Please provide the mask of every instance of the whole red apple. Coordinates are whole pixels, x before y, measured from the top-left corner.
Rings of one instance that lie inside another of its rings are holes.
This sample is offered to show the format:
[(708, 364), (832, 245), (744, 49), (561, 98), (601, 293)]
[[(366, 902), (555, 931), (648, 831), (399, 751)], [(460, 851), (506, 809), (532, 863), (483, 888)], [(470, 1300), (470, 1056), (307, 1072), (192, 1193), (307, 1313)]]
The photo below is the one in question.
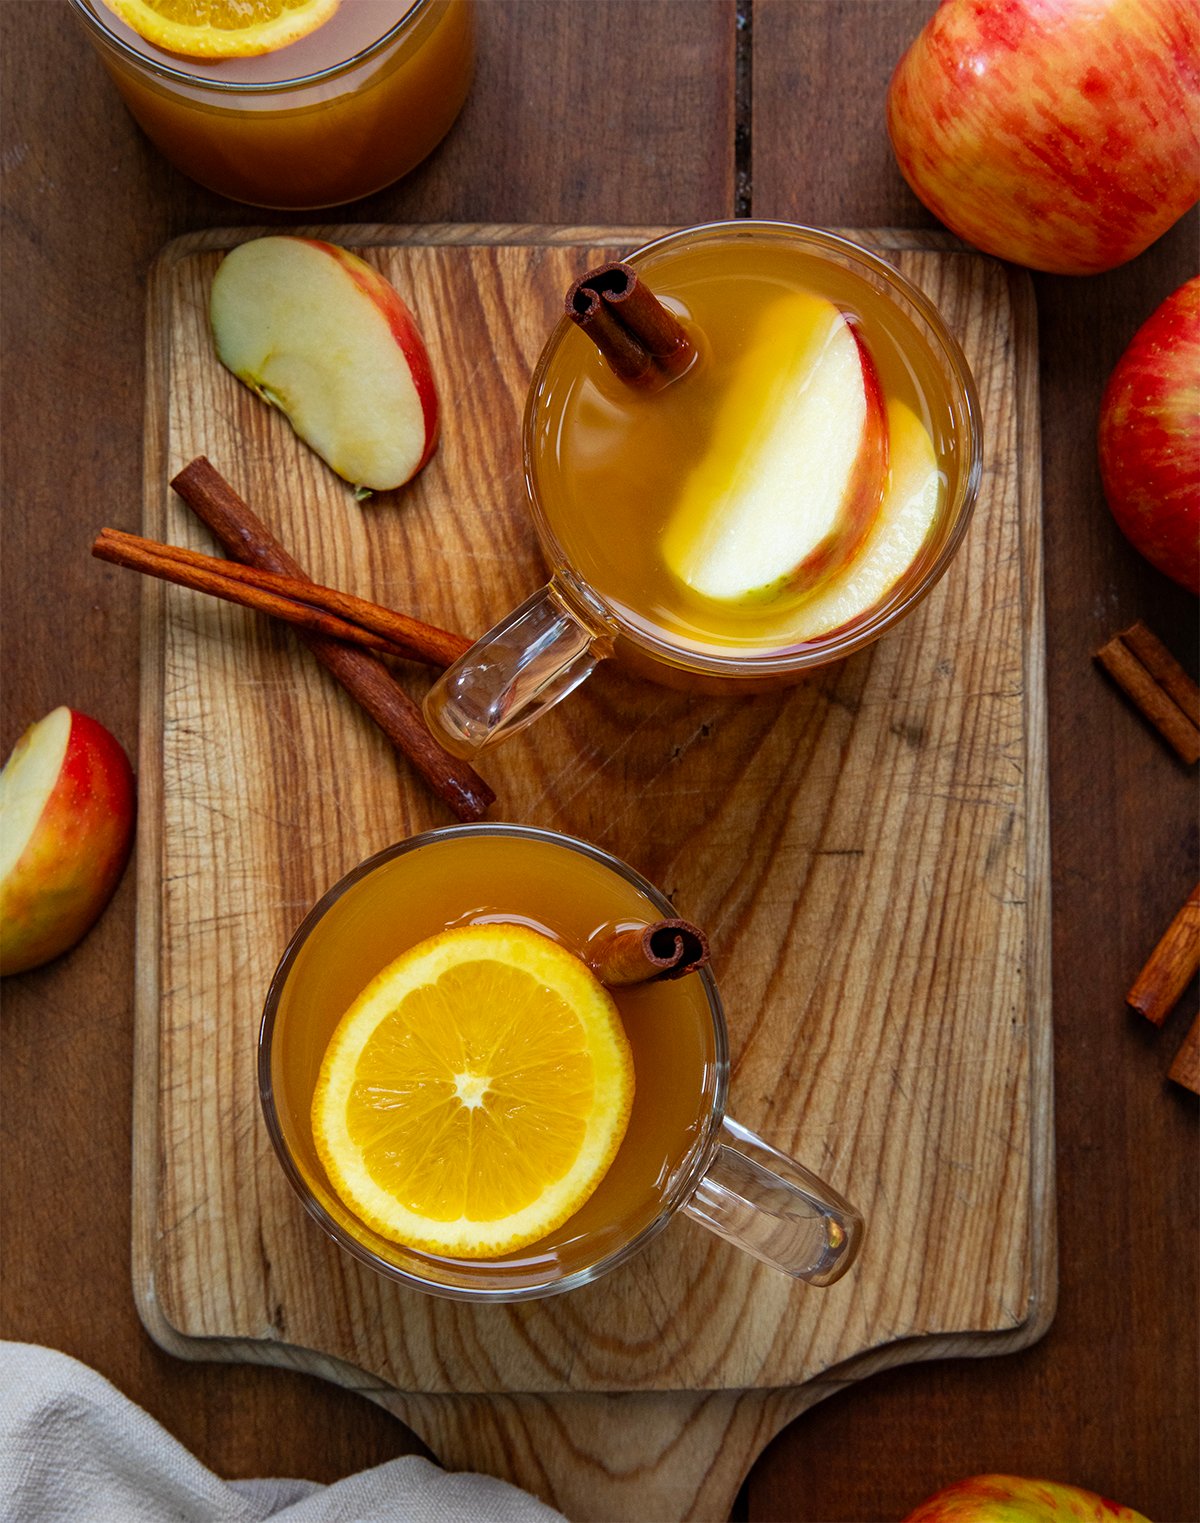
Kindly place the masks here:
[(1137, 332), (1111, 375), (1100, 406), (1099, 459), (1105, 494), (1116, 521), (1130, 542), (1158, 569), (1200, 595), (1200, 275), (1185, 283), (1162, 303)]
[(1092, 1491), (1059, 1483), (1000, 1475), (982, 1475), (951, 1485), (921, 1503), (902, 1523), (1148, 1523), (1141, 1513), (1107, 1500)]
[(896, 67), (887, 95), (887, 126), (900, 169), (917, 196), (955, 233), (987, 252), (1036, 269), (1065, 274), (1089, 274), (1111, 269), (1140, 253), (1200, 198), (1200, 9), (1195, 0), (944, 0)]
[(91, 927), (113, 893), (130, 851), (134, 813), (134, 786), (131, 768), (121, 744), (95, 719), (61, 706), (25, 730), (0, 774), (0, 975), (33, 969), (69, 948)]

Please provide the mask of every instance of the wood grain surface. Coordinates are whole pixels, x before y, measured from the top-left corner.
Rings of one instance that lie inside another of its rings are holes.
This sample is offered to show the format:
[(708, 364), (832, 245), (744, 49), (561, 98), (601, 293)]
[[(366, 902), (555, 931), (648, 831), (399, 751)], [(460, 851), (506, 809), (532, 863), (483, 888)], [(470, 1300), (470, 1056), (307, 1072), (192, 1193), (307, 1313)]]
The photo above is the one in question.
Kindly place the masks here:
[[(144, 588), (134, 1285), (148, 1328), (175, 1352), (302, 1362), (307, 1349), (353, 1366), (403, 1394), (395, 1406), (449, 1463), (496, 1468), (584, 1519), (670, 1515), (719, 1419), (723, 1462), (688, 1515), (724, 1517), (758, 1444), (812, 1396), (775, 1394), (768, 1422), (760, 1403), (692, 1397), (645, 1407), (637, 1427), (659, 1450), (630, 1477), (616, 1461), (626, 1423), (601, 1419), (585, 1392), (780, 1392), (835, 1368), (875, 1367), (931, 1352), (985, 1353), (1037, 1338), (1053, 1315), (1054, 1267), (1042, 626), (1034, 334), (1028, 280), (936, 237), (866, 234), (933, 298), (963, 345), (980, 389), (988, 454), (980, 505), (963, 549), (938, 588), (895, 635), (806, 686), (752, 701), (671, 694), (605, 667), (569, 704), (488, 759), (500, 816), (583, 834), (636, 864), (709, 929), (732, 1033), (734, 1112), (851, 1193), (869, 1221), (868, 1246), (851, 1276), (826, 1293), (796, 1285), (680, 1224), (624, 1270), (572, 1296), (500, 1312), (417, 1297), (348, 1262), (311, 1224), (286, 1186), (256, 1115), (255, 1037), (261, 996), (292, 929), (324, 888), (369, 853), (446, 815), (286, 635), (241, 611), (156, 582)], [(478, 632), (521, 599), (543, 574), (524, 506), (519, 439), (524, 391), (565, 289), (580, 271), (637, 245), (641, 233), (478, 228), (380, 230), (319, 228), (336, 241), (364, 244), (418, 313), (448, 414), (439, 454), (411, 488), (364, 505), (213, 359), (206, 306), (223, 234), (180, 240), (157, 262), (150, 290), (145, 527), (148, 536), (203, 548), (208, 538), (165, 484), (199, 452), (219, 465), (313, 575), (451, 627)], [(429, 1401), (452, 1393), (502, 1396), (485, 1421)], [(509, 1439), (484, 1458), (476, 1436), (498, 1427)]]
[[(1197, 221), (1189, 216), (1130, 266), (1084, 281), (1037, 276), (1044, 479), (1060, 1280), (1057, 1320), (1038, 1345), (1002, 1359), (910, 1365), (841, 1388), (778, 1436), (752, 1472), (734, 1516), (758, 1520), (895, 1520), (938, 1485), (990, 1468), (1071, 1479), (1132, 1503), (1160, 1523), (1200, 1518), (1197, 1105), (1164, 1078), (1195, 1007), (1194, 988), (1162, 1034), (1143, 1031), (1124, 1011), (1123, 994), (1197, 874), (1195, 776), (1176, 764), (1092, 669), (1091, 650), (1140, 616), (1152, 625), (1196, 674), (1196, 602), (1134, 555), (1104, 510), (1093, 440), (1101, 388), (1127, 341), (1156, 304), (1196, 270)], [(895, 168), (881, 120), (887, 75), (935, 0), (744, 0), (740, 27), (734, 0), (618, 0), (586, 7), (563, 0), (489, 0), (481, 8), (480, 70), (463, 119), (437, 154), (408, 180), (342, 213), (356, 222), (694, 222), (739, 210), (830, 225), (933, 227)], [(0, 232), (3, 279), (3, 743), (62, 700), (97, 715), (134, 749), (138, 710), (139, 590), (132, 576), (91, 562), (85, 548), (102, 521), (135, 530), (141, 515), (144, 304), (148, 269), (167, 239), (197, 228), (303, 221), (236, 206), (185, 181), (139, 136), (60, 0), (10, 0), (0, 9), (5, 213)], [(66, 958), (3, 984), (0, 1054), (1, 1325), (6, 1336), (51, 1344), (94, 1364), (222, 1475), (338, 1476), (421, 1446), (392, 1416), (349, 1390), (282, 1368), (185, 1363), (162, 1352), (140, 1328), (129, 1285), (134, 883), (131, 872), (97, 930)], [(604, 66), (589, 49), (600, 25)]]

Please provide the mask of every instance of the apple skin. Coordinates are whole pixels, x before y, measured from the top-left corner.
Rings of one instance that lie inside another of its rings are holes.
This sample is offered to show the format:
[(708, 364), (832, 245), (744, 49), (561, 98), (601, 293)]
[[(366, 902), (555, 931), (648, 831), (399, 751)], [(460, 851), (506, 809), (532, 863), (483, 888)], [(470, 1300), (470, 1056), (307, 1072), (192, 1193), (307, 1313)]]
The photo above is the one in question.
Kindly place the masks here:
[[(70, 711), (70, 728), (63, 760), (27, 844), (0, 884), (0, 976), (35, 968), (73, 946), (98, 918), (116, 888), (131, 849), (135, 814), (134, 778), (126, 753), (112, 734), (97, 721), (77, 711)], [(55, 711), (22, 734), (6, 764), (6, 770), (33, 741), (35, 732), (62, 711)]]
[(1149, 1523), (1142, 1514), (1108, 1500), (1091, 1491), (1066, 1484), (994, 1474), (975, 1477), (948, 1486), (923, 1502), (904, 1519), (902, 1523)]
[(422, 407), (426, 437), (425, 450), (413, 472), (414, 477), (426, 465), (436, 449), (440, 434), (439, 402), (427, 349), (410, 310), (393, 287), (370, 265), (344, 248), (318, 240), (301, 239), (329, 253), (344, 267), (361, 290), (379, 306), (387, 320), (397, 344), (405, 354)]
[(861, 336), (852, 325), (851, 332), (856, 344), (861, 364), (867, 405), (867, 422), (864, 429), (864, 443), (849, 484), (838, 530), (803, 561), (788, 580), (788, 590), (816, 586), (825, 579), (852, 564), (870, 533), (880, 513), (883, 482), (887, 479), (889, 462), (889, 438), (886, 403), (874, 361)]
[(887, 94), (887, 127), (899, 167), (916, 195), (951, 230), (983, 251), (1041, 271), (1080, 275), (1112, 269), (1143, 251), (1200, 198), (1200, 9), (1193, 0), (944, 0), (895, 69)]
[(1122, 532), (1153, 566), (1200, 596), (1200, 331), (1200, 279), (1197, 275), (1169, 296), (1138, 330), (1111, 375), (1101, 402), (1098, 442), (1100, 467), (1106, 500)]

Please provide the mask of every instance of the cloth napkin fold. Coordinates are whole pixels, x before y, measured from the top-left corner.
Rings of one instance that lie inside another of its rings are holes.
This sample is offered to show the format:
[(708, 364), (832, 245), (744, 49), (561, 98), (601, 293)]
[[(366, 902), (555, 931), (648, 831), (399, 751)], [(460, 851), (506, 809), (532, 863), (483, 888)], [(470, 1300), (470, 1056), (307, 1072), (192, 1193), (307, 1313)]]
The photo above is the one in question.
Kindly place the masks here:
[(478, 1473), (447, 1473), (423, 1458), (407, 1455), (326, 1486), (299, 1478), (224, 1482), (97, 1372), (61, 1353), (32, 1345), (0, 1342), (0, 1520), (4, 1523), (519, 1523), (566, 1523), (561, 1514), (508, 1483)]

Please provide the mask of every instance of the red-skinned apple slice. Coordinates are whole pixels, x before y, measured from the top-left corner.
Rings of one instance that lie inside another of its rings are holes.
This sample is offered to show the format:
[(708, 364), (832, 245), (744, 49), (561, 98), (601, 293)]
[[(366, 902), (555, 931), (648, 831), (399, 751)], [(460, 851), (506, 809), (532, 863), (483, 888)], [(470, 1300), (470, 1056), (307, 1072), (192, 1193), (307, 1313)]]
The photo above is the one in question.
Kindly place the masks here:
[(816, 639), (850, 624), (879, 605), (920, 554), (935, 520), (943, 494), (943, 481), (933, 442), (923, 423), (907, 405), (893, 400), (887, 408), (891, 469), (878, 515), (853, 561), (816, 590), (793, 614), (789, 623), (790, 639), (799, 642)]
[(17, 742), (0, 776), (0, 974), (10, 974), (36, 967), (69, 948), (89, 929), (110, 899), (129, 855), (134, 817), (134, 780), (124, 749), (104, 726), (85, 715), (60, 706), (28, 729)]
[(695, 593), (718, 602), (759, 604), (803, 592), (853, 560), (879, 509), (888, 456), (887, 430), (879, 383), (869, 354), (839, 307), (817, 294), (792, 292), (770, 306), (734, 370), (707, 447), (688, 476), (661, 541), (664, 560), (673, 573)]
[(218, 357), (235, 375), (287, 416), (296, 432), (343, 478), (362, 488), (385, 491), (405, 484), (426, 464), (437, 444), (440, 410), (427, 352), (410, 310), (390, 284), (368, 264), (343, 248), (316, 240), (274, 235), (242, 244), (228, 254), (214, 277), (209, 313)]

